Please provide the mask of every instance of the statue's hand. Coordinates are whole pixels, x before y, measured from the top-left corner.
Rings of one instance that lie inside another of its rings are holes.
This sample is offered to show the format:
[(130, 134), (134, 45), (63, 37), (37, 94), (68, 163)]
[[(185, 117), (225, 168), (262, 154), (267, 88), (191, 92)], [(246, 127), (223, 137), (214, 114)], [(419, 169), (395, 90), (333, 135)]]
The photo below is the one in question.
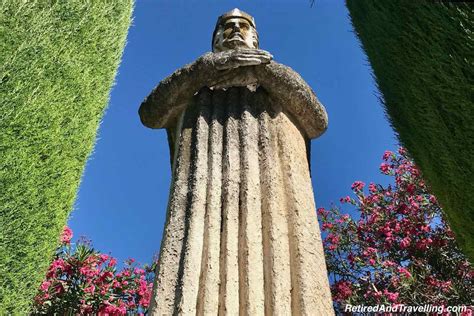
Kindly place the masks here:
[(220, 89), (232, 87), (242, 87), (250, 85), (257, 84), (258, 80), (255, 74), (255, 69), (252, 67), (240, 67), (235, 69), (231, 69), (221, 70), (218, 76), (213, 79), (209, 80), (208, 87), (211, 87), (215, 89)]
[(263, 50), (257, 49), (240, 49), (238, 50), (232, 50), (215, 53), (215, 58), (214, 62), (215, 66), (218, 70), (225, 70), (248, 66), (252, 66), (269, 63), (273, 57), (269, 52)]

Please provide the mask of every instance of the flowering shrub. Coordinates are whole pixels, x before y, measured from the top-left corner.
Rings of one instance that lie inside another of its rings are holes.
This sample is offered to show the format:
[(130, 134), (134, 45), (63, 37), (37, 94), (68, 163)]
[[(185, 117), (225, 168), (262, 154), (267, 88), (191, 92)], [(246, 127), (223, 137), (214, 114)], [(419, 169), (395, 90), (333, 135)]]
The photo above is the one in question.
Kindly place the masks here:
[(152, 288), (152, 283), (154, 266), (145, 266), (141, 268), (136, 265), (133, 259), (126, 260), (124, 269), (118, 271), (116, 265), (116, 259), (106, 254), (102, 254), (93, 249), (88, 241), (80, 240), (75, 246), (71, 246), (72, 230), (66, 226), (61, 237), (61, 244), (34, 301), (33, 314), (88, 314), (111, 315), (141, 314), (145, 312), (149, 304)]
[(453, 234), (443, 217), (441, 208), (434, 196), (430, 194), (417, 168), (408, 157), (404, 149), (400, 148), (398, 154), (388, 151), (384, 153), (380, 169), (383, 174), (394, 177), (394, 184), (386, 187), (370, 183), (365, 193), (365, 183), (358, 181), (353, 183), (352, 188), (355, 198), (347, 196), (340, 199), (341, 203), (357, 208), (360, 217), (355, 219), (346, 214), (341, 214), (340, 208), (334, 206), (329, 210), (322, 208), (318, 209), (321, 228), (325, 237), (323, 241), (336, 309), (342, 311), (345, 304), (359, 305), (394, 304), (419, 305), (429, 304), (440, 305), (473, 305), (474, 281), (474, 270), (457, 246)]

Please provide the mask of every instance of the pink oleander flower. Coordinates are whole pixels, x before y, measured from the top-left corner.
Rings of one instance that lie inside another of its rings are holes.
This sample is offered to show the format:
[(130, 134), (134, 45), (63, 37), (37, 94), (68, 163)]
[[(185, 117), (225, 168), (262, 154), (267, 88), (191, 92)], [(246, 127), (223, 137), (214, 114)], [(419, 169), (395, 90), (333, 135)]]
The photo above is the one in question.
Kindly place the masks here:
[(87, 278), (91, 278), (96, 276), (99, 274), (99, 270), (93, 267), (88, 266), (84, 266), (79, 269), (79, 273), (86, 277)]
[(350, 253), (347, 257), (348, 260), (350, 264), (353, 264), (355, 262), (356, 258), (353, 253)]
[(392, 158), (393, 153), (392, 151), (386, 150), (383, 155), (382, 158), (383, 160), (388, 161), (391, 156)]
[(349, 221), (350, 217), (348, 214), (343, 214), (345, 215), (342, 215), (334, 221), (336, 222), (334, 223), (340, 224), (344, 223), (348, 221)]
[(400, 247), (403, 249), (408, 248), (410, 244), (411, 240), (409, 237), (406, 237), (402, 239), (400, 243)]
[(51, 284), (51, 282), (49, 281), (43, 281), (40, 287), (40, 290), (46, 292), (47, 292)]
[(91, 285), (83, 290), (85, 291), (83, 292), (87, 293), (94, 294), (95, 290), (95, 286), (93, 285)]
[(109, 255), (105, 254), (100, 254), (99, 257), (99, 262), (102, 263), (106, 262), (109, 258)]
[(396, 293), (390, 292), (386, 290), (384, 290), (384, 294), (390, 302), (395, 303), (397, 300), (399, 296), (399, 293)]
[(142, 296), (143, 296), (147, 293), (148, 289), (148, 282), (147, 284), (146, 280), (140, 280), (139, 283), (139, 288), (137, 293)]
[(329, 233), (326, 239), (326, 240), (334, 245), (337, 245), (339, 243), (340, 239), (341, 238), (337, 235)]
[(365, 183), (361, 181), (356, 181), (351, 185), (351, 189), (358, 191), (363, 190), (363, 189), (365, 185)]
[(73, 233), (71, 229), (67, 226), (65, 226), (61, 235), (60, 239), (61, 243), (65, 244), (69, 244), (73, 236)]
[(421, 225), (419, 229), (421, 232), (425, 232), (426, 233), (431, 231), (431, 227), (428, 225), (423, 225), (422, 226)]
[(352, 295), (351, 282), (347, 281), (337, 281), (333, 286), (333, 290), (335, 294), (334, 300), (339, 301), (345, 300), (347, 298)]
[(63, 259), (59, 258), (54, 260), (53, 261), (50, 266), (49, 269), (50, 274), (53, 275), (58, 269), (61, 270), (65, 270), (66, 263), (65, 262)]
[(117, 261), (115, 258), (111, 257), (110, 258), (108, 265), (110, 267), (114, 267), (116, 265)]
[(333, 251), (337, 249), (337, 246), (332, 244), (331, 244), (327, 246), (327, 249)]
[[(385, 236), (386, 237), (391, 237), (392, 235), (392, 228), (387, 224), (380, 228), (379, 227), (379, 232)], [(377, 220), (373, 220), (371, 216), (368, 221), (368, 223), (372, 224)], [(378, 220), (378, 215), (377, 218)]]
[(460, 315), (463, 316), (472, 316), (473, 314), (473, 310), (470, 308), (466, 309), (468, 310), (462, 311)]
[(399, 147), (398, 151), (401, 156), (402, 154), (402, 156), (407, 154), (406, 149), (403, 147)]
[(413, 208), (411, 209), (417, 211), (419, 208), (419, 204), (416, 202), (415, 201), (411, 201), (410, 203), (410, 207)]
[(367, 291), (364, 295), (365, 298), (373, 298), (377, 301), (379, 301), (379, 300), (382, 296), (382, 292), (378, 291), (372, 291), (371, 290)]
[(376, 253), (377, 251), (377, 249), (372, 247), (368, 247), (363, 251), (363, 255), (367, 257), (368, 256), (370, 256)]
[(370, 183), (368, 187), (369, 188), (369, 192), (372, 193), (372, 194), (377, 192), (378, 191), (377, 187), (374, 183)]
[(318, 207), (317, 212), (320, 216), (327, 216), (329, 212), (323, 208), (319, 208)]
[(396, 266), (396, 263), (392, 262), (394, 261), (387, 260), (383, 262), (382, 265), (386, 267), (389, 267)]
[(419, 240), (416, 244), (416, 248), (422, 250), (426, 250), (433, 242), (434, 241), (430, 238), (426, 238)]
[(409, 194), (413, 194), (414, 193), (416, 188), (415, 184), (411, 183), (407, 185), (406, 189)]
[(440, 282), (440, 288), (441, 288), (443, 292), (447, 292), (451, 290), (452, 285), (452, 281), (448, 280), (449, 281)]
[(401, 228), (400, 223), (397, 222), (394, 226), (393, 229), (393, 231), (397, 233), (401, 231)]
[(331, 223), (325, 223), (322, 225), (322, 229), (324, 230), (331, 229), (334, 225)]
[(135, 268), (134, 271), (135, 274), (137, 274), (141, 275), (145, 273), (145, 270), (144, 270), (140, 268)]
[(57, 283), (54, 287), (55, 293), (56, 295), (60, 295), (64, 293), (65, 291), (64, 287), (61, 282)]
[(411, 278), (412, 275), (411, 274), (406, 268), (402, 267), (398, 267), (397, 270), (397, 271), (403, 275), (408, 278)]
[(382, 163), (380, 166), (380, 171), (381, 169), (382, 173), (387, 174), (391, 171), (391, 169), (390, 165), (386, 163)]
[(351, 202), (351, 198), (348, 196), (340, 198), (340, 202), (343, 203), (347, 203)]

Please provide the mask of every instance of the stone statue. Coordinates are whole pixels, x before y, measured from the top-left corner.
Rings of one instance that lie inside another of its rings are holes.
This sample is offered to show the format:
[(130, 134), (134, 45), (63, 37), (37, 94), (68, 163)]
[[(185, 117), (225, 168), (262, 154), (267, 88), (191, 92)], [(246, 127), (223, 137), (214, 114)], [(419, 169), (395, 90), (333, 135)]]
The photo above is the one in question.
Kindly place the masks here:
[(143, 102), (139, 111), (141, 121), (149, 128), (167, 128), (172, 160), (172, 182), (165, 226), (151, 305), (151, 315), (218, 315), (332, 315), (333, 311), (322, 244), (316, 214), (308, 161), (310, 140), (321, 135), (327, 127), (327, 114), (311, 89), (298, 74), (288, 67), (274, 62), (270, 53), (259, 49), (258, 36), (254, 19), (246, 13), (235, 9), (219, 17), (213, 36), (213, 52), (207, 53), (162, 81)]

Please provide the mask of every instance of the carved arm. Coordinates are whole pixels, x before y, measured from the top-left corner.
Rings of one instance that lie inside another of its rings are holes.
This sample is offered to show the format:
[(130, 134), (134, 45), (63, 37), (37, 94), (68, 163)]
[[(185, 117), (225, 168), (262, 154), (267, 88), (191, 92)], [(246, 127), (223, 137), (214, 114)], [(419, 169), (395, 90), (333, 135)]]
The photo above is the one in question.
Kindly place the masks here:
[(269, 94), (275, 101), (282, 105), (285, 112), (290, 114), (304, 131), (307, 137), (311, 139), (318, 137), (327, 129), (328, 123), (328, 117), (324, 106), (320, 103), (311, 87), (303, 80), (299, 74), (289, 67), (272, 61), (267, 65), (256, 66), (256, 75), (258, 82)]
[(257, 83), (266, 90), (274, 102), (281, 104), (285, 112), (292, 116), (309, 139), (315, 138), (322, 134), (327, 127), (327, 115), (325, 109), (317, 99), (313, 91), (297, 73), (288, 67), (269, 60), (272, 56), (265, 51), (247, 50), (245, 54), (240, 51), (228, 51), (217, 53), (208, 53), (202, 56), (192, 63), (178, 70), (162, 81), (142, 103), (139, 110), (141, 120), (144, 125), (151, 128), (166, 128), (171, 127), (177, 117), (185, 108), (195, 93), (205, 86), (210, 87), (223, 88), (233, 86), (245, 86), (250, 84)]

